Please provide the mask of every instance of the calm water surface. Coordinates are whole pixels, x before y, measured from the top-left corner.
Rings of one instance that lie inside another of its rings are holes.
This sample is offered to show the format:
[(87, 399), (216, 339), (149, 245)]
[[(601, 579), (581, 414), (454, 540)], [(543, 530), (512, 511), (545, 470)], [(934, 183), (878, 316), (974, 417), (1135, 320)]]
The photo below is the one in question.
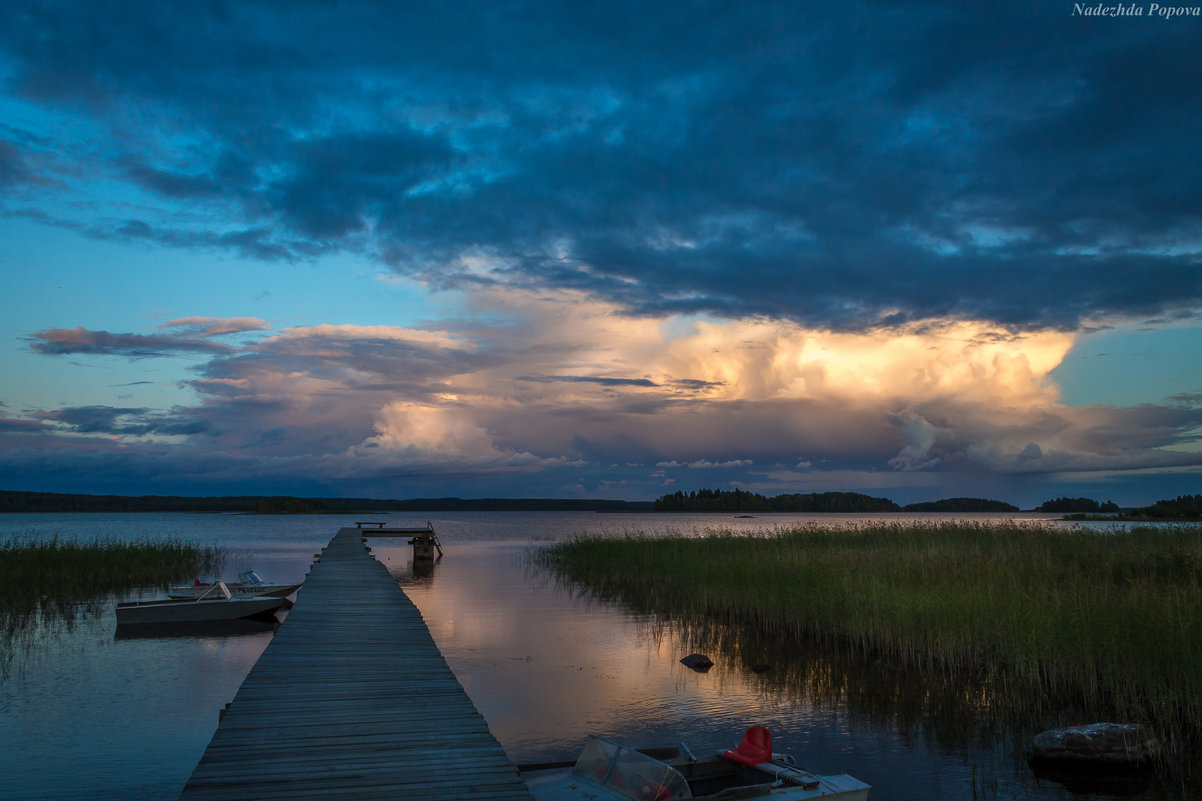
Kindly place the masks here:
[[(424, 515), (258, 517), (230, 515), (0, 515), (0, 537), (177, 537), (230, 550), (225, 578), (252, 567), (273, 583), (301, 582), (315, 554), (342, 527), (357, 519), (378, 519), (398, 527), (433, 522), (447, 553), (428, 576), (414, 576), (410, 550), (403, 540), (373, 540), (370, 544), (420, 609), (445, 657), (514, 763), (573, 759), (587, 733), (598, 733), (636, 746), (671, 745), (683, 740), (696, 751), (729, 747), (755, 722), (770, 726), (780, 749), (819, 772), (847, 772), (873, 785), (874, 801), (1099, 798), (1109, 794), (1076, 793), (1057, 782), (1034, 777), (1008, 737), (929, 721), (875, 700), (835, 665), (809, 665), (805, 687), (752, 673), (727, 658), (703, 675), (678, 664), (691, 645), (675, 627), (591, 600), (530, 565), (529, 549), (581, 532), (676, 531), (717, 526), (752, 531), (803, 521), (855, 523), (873, 516), (765, 515), (746, 520), (724, 515), (606, 515), (583, 513), (441, 513)], [(46, 633), (15, 651), (0, 682), (0, 799), (175, 799), (216, 729), (219, 710), (230, 701), (272, 635), (270, 631), (178, 637), (116, 638), (112, 602), (97, 615)], [(1143, 787), (1133, 797), (1155, 801), (1180, 797), (1169, 789)]]

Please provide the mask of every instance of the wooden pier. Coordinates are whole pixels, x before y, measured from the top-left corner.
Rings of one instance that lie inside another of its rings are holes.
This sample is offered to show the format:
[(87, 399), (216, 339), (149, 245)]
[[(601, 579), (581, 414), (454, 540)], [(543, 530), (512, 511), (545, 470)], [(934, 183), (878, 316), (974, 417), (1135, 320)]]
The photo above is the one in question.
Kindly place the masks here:
[(412, 799), (416, 801), (531, 801), (524, 783), (442, 657), (419, 613), (384, 566), (366, 551), (362, 528), (344, 528), (330, 541), (299, 592), (297, 602), (241, 686), (180, 797), (180, 801), (237, 801), (241, 799)]

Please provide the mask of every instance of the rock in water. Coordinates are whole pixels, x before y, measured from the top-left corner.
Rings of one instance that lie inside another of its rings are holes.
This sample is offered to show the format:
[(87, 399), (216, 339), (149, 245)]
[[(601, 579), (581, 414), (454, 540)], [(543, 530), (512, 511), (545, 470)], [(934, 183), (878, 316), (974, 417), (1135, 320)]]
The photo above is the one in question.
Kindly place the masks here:
[(1159, 754), (1160, 746), (1153, 733), (1143, 725), (1112, 723), (1096, 723), (1044, 731), (1035, 737), (1027, 753), (1028, 760), (1034, 762), (1081, 763), (1090, 765), (1135, 766), (1151, 761)]
[(707, 655), (695, 653), (682, 658), (680, 662), (691, 669), (702, 672), (706, 671), (713, 666), (713, 662)]

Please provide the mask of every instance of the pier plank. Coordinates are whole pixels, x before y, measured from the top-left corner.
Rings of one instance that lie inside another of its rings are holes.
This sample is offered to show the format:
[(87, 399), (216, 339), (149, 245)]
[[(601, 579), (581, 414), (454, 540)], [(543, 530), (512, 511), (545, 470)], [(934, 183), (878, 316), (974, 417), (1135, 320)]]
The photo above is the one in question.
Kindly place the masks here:
[(365, 530), (345, 527), (323, 548), (286, 619), (244, 681), (179, 798), (183, 801), (262, 799), (409, 799), (420, 801), (531, 801), (526, 787), (440, 653), (416, 607), (364, 545)]

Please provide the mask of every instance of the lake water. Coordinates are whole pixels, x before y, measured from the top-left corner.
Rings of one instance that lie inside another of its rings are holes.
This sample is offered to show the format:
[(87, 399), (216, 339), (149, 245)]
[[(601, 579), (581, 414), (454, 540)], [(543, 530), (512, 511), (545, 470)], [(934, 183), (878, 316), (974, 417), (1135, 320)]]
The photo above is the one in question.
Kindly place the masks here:
[[(873, 691), (862, 676), (813, 654), (792, 683), (771, 672), (759, 676), (718, 654), (709, 673), (694, 673), (678, 663), (692, 645), (676, 627), (590, 599), (534, 567), (528, 558), (531, 549), (579, 533), (705, 529), (710, 526), (756, 531), (799, 522), (849, 523), (875, 516), (803, 515), (609, 515), (582, 513), (436, 513), (377, 515), (269, 517), (229, 515), (0, 515), (0, 538), (175, 537), (229, 549), (226, 577), (252, 567), (273, 584), (302, 581), (314, 556), (341, 527), (360, 519), (382, 520), (392, 527), (433, 523), (446, 552), (430, 575), (416, 576), (405, 540), (374, 539), (368, 544), (418, 606), (445, 658), (515, 764), (574, 759), (586, 735), (594, 732), (638, 747), (687, 744), (696, 752), (733, 746), (749, 724), (765, 724), (774, 731), (776, 747), (817, 772), (847, 772), (873, 785), (874, 801), (1100, 798), (1117, 792), (1079, 794), (1065, 785), (1031, 773), (1011, 736), (975, 724), (970, 712), (927, 718), (924, 708), (937, 691), (910, 687), (902, 699)], [(72, 626), (60, 626), (15, 650), (0, 681), (0, 799), (175, 799), (216, 729), (219, 711), (229, 702), (273, 634), (269, 631), (177, 637), (117, 638), (112, 602)], [(1146, 801), (1188, 797), (1172, 788), (1150, 785), (1124, 791)], [(1047, 519), (1038, 515), (959, 517)]]

